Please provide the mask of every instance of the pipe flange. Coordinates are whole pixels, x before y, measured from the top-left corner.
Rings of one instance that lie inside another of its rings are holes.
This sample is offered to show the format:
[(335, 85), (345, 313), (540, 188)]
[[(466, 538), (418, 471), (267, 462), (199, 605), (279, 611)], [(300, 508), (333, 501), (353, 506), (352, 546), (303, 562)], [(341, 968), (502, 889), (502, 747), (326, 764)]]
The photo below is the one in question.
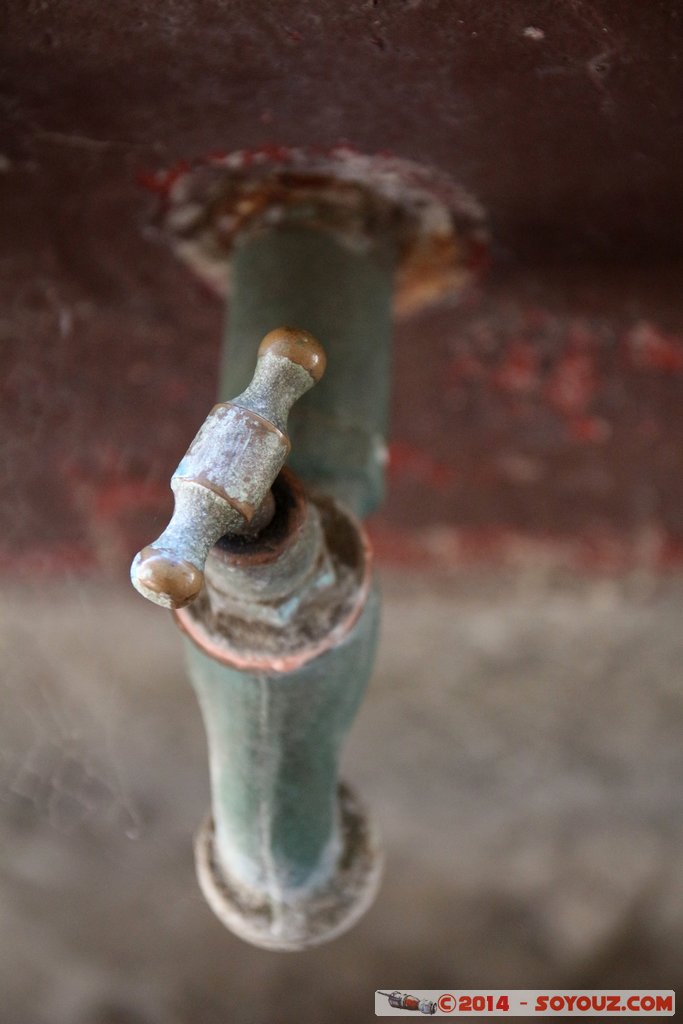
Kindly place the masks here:
[[(312, 587), (304, 598), (292, 603), (291, 615), (285, 620), (274, 623), (259, 621), (257, 629), (252, 607), (245, 606), (242, 616), (231, 605), (223, 614), (218, 596), (211, 600), (206, 587), (192, 605), (173, 611), (179, 627), (202, 652), (220, 663), (239, 670), (254, 673), (278, 674), (293, 672), (343, 643), (360, 619), (373, 592), (372, 552), (368, 537), (360, 522), (338, 503), (326, 496), (315, 494), (309, 497), (320, 515), (326, 554), (332, 568), (332, 582), (324, 588)], [(269, 529), (276, 528), (279, 520), (277, 509), (273, 523), (251, 546), (255, 552), (267, 542)], [(292, 474), (284, 473), (280, 476), (291, 488)], [(305, 500), (302, 490), (296, 485), (301, 501)]]
[(164, 198), (157, 223), (177, 254), (215, 293), (224, 298), (230, 294), (230, 257), (236, 242), (282, 224), (328, 229), (355, 248), (380, 252), (386, 246), (396, 259), (395, 314), (406, 315), (445, 299), (457, 298), (488, 266), (488, 232), (485, 214), (480, 204), (452, 179), (438, 170), (390, 155), (365, 155), (345, 145), (325, 151), (280, 146), (221, 154), (158, 172), (148, 184)]
[(379, 886), (383, 865), (378, 831), (352, 789), (346, 783), (340, 783), (338, 793), (340, 841), (341, 851), (334, 871), (329, 879), (308, 889), (294, 890), (277, 901), (270, 896), (247, 888), (232, 878), (217, 861), (212, 816), (208, 816), (196, 837), (195, 858), (198, 881), (208, 903), (221, 922), (240, 938), (258, 947), (276, 951), (298, 951), (327, 942), (351, 928), (373, 903)]

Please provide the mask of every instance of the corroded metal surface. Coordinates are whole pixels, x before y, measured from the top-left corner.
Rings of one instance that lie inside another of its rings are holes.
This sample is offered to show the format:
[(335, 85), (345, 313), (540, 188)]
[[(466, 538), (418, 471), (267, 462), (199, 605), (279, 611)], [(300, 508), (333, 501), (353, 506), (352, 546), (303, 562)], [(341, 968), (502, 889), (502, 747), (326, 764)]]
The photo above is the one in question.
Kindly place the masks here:
[[(364, 696), (373, 664), (377, 642), (379, 601), (376, 590), (370, 593), (356, 624), (342, 641), (303, 665), (263, 668), (251, 672), (224, 665), (188, 640), (185, 645), (189, 673), (200, 704), (208, 741), (212, 814), (215, 830), (215, 860), (241, 897), (237, 902), (267, 911), (264, 938), (267, 944), (287, 940), (289, 909), (298, 909), (301, 943), (308, 932), (303, 910), (317, 906), (321, 891), (346, 916), (345, 909), (355, 902), (356, 892), (344, 893), (339, 874), (358, 854), (365, 862), (360, 875), (375, 874), (379, 864), (368, 865), (366, 852), (348, 847), (337, 803), (338, 767), (342, 746)], [(309, 935), (310, 942), (324, 941), (329, 935)], [(372, 860), (377, 861), (375, 840)]]
[(175, 510), (169, 525), (159, 538), (136, 555), (131, 568), (131, 580), (138, 591), (150, 600), (165, 607), (182, 607), (196, 598), (201, 590), (205, 560), (211, 548), (223, 534), (247, 531), (266, 500), (273, 482), (286, 460), (290, 446), (285, 430), (290, 406), (322, 376), (326, 361), (319, 343), (306, 332), (285, 328), (270, 332), (261, 343), (254, 377), (248, 388), (233, 401), (215, 405), (170, 481), (175, 497)]
[[(186, 638), (187, 662), (207, 731), (212, 795), (212, 825), (204, 828), (196, 845), (199, 881), (217, 915), (243, 937), (271, 949), (296, 949), (326, 941), (352, 925), (372, 901), (378, 882), (381, 863), (373, 830), (347, 796), (337, 798), (339, 749), (365, 693), (375, 656), (379, 618), (379, 595), (371, 585), (371, 557), (360, 527), (328, 497), (311, 501), (291, 473), (277, 475), (288, 453), (287, 418), (291, 404), (323, 376), (326, 354), (309, 333), (281, 328), (264, 337), (253, 381), (235, 400), (215, 406), (172, 479), (177, 504), (171, 523), (160, 539), (137, 555), (130, 572), (136, 588), (157, 603), (173, 606)], [(270, 495), (272, 518), (264, 522), (263, 507)], [(257, 514), (262, 529), (249, 531)]]
[[(268, 544), (268, 529), (252, 545), (252, 565), (239, 550), (214, 549), (207, 564), (206, 589), (192, 605), (174, 612), (177, 623), (194, 644), (207, 655), (225, 665), (248, 672), (295, 671), (344, 641), (354, 628), (366, 604), (372, 585), (372, 555), (369, 541), (359, 522), (334, 502), (317, 495), (307, 507), (301, 525), (293, 531), (294, 541), (288, 549), (277, 551), (281, 566), (269, 560), (264, 566), (259, 556), (261, 544)], [(277, 511), (273, 523), (277, 527)]]
[(294, 411), (291, 424), (294, 469), (310, 484), (340, 499), (361, 517), (370, 514), (383, 500), (388, 440), (388, 414), (391, 390), (392, 309), (405, 315), (441, 300), (459, 298), (484, 269), (487, 233), (483, 211), (455, 182), (427, 167), (385, 155), (364, 155), (345, 150), (327, 154), (294, 148), (281, 150), (276, 161), (264, 155), (254, 161), (244, 151), (201, 160), (169, 177), (161, 205), (160, 222), (176, 253), (219, 295), (231, 297), (220, 394), (230, 395), (243, 387), (251, 370), (251, 352), (257, 337), (273, 323), (303, 323), (324, 340), (334, 370), (319, 389)]
[(381, 878), (383, 862), (377, 829), (367, 816), (354, 791), (348, 785), (340, 784), (338, 796), (340, 838), (336, 857), (330, 874), (312, 889), (303, 893), (292, 892), (278, 896), (268, 892), (250, 890), (232, 877), (216, 855), (214, 825), (209, 817), (196, 837), (195, 854), (198, 880), (208, 903), (222, 922), (243, 939), (259, 947), (279, 951), (298, 951), (324, 943), (342, 934), (354, 925), (374, 901)]
[(277, 154), (240, 152), (213, 155), (165, 174), (159, 171), (159, 181), (166, 181), (160, 222), (180, 258), (221, 297), (230, 293), (230, 257), (236, 244), (273, 227), (301, 225), (331, 232), (355, 250), (365, 251), (391, 243), (397, 253), (397, 276), (394, 303), (396, 314), (408, 314), (459, 293), (476, 278), (485, 263), (488, 235), (484, 211), (477, 201), (447, 175), (389, 154), (362, 154), (345, 147), (324, 154), (312, 149), (279, 147)]
[[(303, 489), (292, 474), (285, 469), (273, 485), (274, 513), (270, 523), (247, 545), (241, 537), (223, 537), (210, 553), (205, 567), (206, 589), (204, 606), (216, 630), (222, 635), (226, 624), (234, 614), (249, 622), (250, 633), (260, 623), (269, 623), (285, 628), (291, 625), (295, 613), (302, 603), (335, 582), (334, 568), (326, 547), (321, 518), (317, 508), (306, 499)], [(197, 619), (203, 617), (197, 608)]]
[(396, 253), (390, 234), (367, 245), (354, 245), (334, 232), (306, 225), (280, 225), (242, 236), (231, 257), (232, 292), (223, 348), (220, 397), (228, 397), (245, 387), (251, 373), (252, 353), (261, 336), (274, 323), (299, 323), (323, 340), (331, 372), (293, 408), (288, 425), (293, 448), (289, 465), (309, 485), (337, 498), (362, 518), (381, 502), (384, 492), (392, 370), (393, 327), (392, 318)]
[(270, 524), (255, 538), (225, 537), (207, 559), (206, 586), (199, 600), (175, 615), (186, 636), (185, 647), (190, 676), (200, 704), (208, 737), (213, 823), (202, 830), (196, 850), (199, 878), (210, 904), (225, 924), (250, 941), (274, 949), (295, 949), (325, 941), (350, 926), (370, 904), (379, 876), (378, 846), (364, 817), (345, 813), (345, 802), (337, 803), (337, 772), (341, 746), (364, 696), (374, 661), (379, 624), (379, 595), (371, 583), (371, 558), (358, 524), (326, 497), (311, 501), (291, 474), (284, 472), (274, 486), (275, 512)]

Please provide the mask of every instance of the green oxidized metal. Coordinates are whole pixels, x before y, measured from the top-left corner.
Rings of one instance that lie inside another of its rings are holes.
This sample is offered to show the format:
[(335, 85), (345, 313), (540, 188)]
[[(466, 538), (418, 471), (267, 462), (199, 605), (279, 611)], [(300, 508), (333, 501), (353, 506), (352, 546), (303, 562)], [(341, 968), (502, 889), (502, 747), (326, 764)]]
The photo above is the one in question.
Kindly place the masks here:
[(371, 512), (382, 500), (391, 373), (391, 310), (395, 253), (390, 243), (343, 239), (331, 231), (302, 227), (287, 223), (238, 240), (231, 258), (232, 287), (220, 394), (222, 398), (236, 394), (248, 384), (254, 369), (254, 354), (264, 333), (281, 324), (303, 327), (319, 338), (327, 354), (328, 372), (316, 387), (299, 401), (290, 414), (289, 427), (292, 449), (289, 464), (306, 482), (339, 499), (361, 517)]
[(373, 590), (355, 627), (342, 643), (293, 672), (249, 673), (221, 664), (186, 638), (185, 645), (190, 675), (200, 703), (208, 738), (216, 850), (222, 867), (233, 880), (279, 901), (295, 890), (322, 882), (333, 872), (341, 850), (337, 801), (339, 750), (365, 693), (376, 649), (379, 603)]

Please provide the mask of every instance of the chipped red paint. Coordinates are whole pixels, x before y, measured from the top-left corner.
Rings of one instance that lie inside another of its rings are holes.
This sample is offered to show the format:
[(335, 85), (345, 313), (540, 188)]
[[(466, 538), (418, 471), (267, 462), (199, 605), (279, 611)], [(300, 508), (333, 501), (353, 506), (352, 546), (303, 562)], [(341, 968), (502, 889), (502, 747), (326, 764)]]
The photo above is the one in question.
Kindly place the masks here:
[(253, 163), (262, 163), (285, 164), (289, 162), (291, 158), (289, 148), (279, 144), (265, 144), (250, 150), (245, 150), (243, 153), (244, 166), (249, 166)]
[[(643, 569), (661, 572), (683, 566), (683, 540), (674, 517), (680, 426), (675, 387), (683, 386), (683, 343), (681, 336), (650, 318), (613, 319), (568, 315), (548, 308), (483, 299), (479, 307), (463, 312), (454, 324), (433, 369), (415, 384), (416, 362), (405, 348), (396, 381), (404, 420), (419, 419), (421, 444), (399, 434), (390, 446), (387, 503), (370, 526), (379, 564), (427, 568), (545, 564), (601, 574)], [(143, 457), (127, 455), (97, 433), (78, 450), (59, 457), (57, 468), (69, 503), (84, 526), (83, 541), (8, 543), (0, 553), (0, 566), (7, 571), (36, 574), (101, 570), (126, 572), (126, 557), (141, 544), (172, 501), (167, 480), (177, 453), (171, 439), (161, 456), (155, 441)], [(161, 411), (168, 422), (187, 406), (188, 432), (194, 425), (195, 382), (182, 369), (181, 350), (160, 370), (149, 348), (116, 372), (124, 396), (156, 379)], [(636, 485), (633, 466), (655, 495), (651, 510), (634, 516), (630, 490)], [(555, 518), (570, 503), (572, 512), (555, 529), (541, 513), (548, 502)], [(128, 452), (137, 451), (145, 431), (132, 423)], [(429, 447), (445, 430), (453, 440), (451, 447)], [(593, 492), (594, 482), (608, 487), (605, 500)], [(404, 407), (414, 392), (414, 413)], [(671, 468), (660, 468), (668, 450)], [(621, 401), (610, 406), (610, 395), (617, 393)], [(571, 476), (563, 476), (569, 458)], [(648, 472), (660, 474), (648, 483)]]
[(421, 484), (436, 490), (447, 490), (458, 480), (458, 474), (454, 466), (435, 459), (430, 453), (404, 441), (396, 441), (391, 444), (389, 450), (389, 472), (392, 477), (406, 477), (417, 483)]
[(495, 386), (506, 392), (525, 395), (537, 392), (541, 384), (539, 354), (529, 340), (513, 339), (503, 354), (503, 357), (492, 374), (492, 381)]
[(673, 335), (666, 333), (651, 322), (640, 320), (627, 331), (624, 339), (627, 357), (636, 369), (671, 374), (683, 374), (683, 341)]
[[(20, 566), (44, 549), (55, 566), (118, 536), (122, 555), (115, 571), (125, 572), (124, 532), (129, 559), (161, 514), (148, 503), (134, 509), (135, 480), (155, 480), (168, 503), (167, 477), (213, 399), (222, 313), (216, 301), (204, 302), (184, 269), (152, 243), (143, 225), (150, 206), (130, 180), (131, 159), (138, 159), (141, 184), (163, 202), (201, 159), (154, 170), (159, 160), (202, 154), (209, 165), (266, 159), (264, 151), (293, 140), (315, 155), (389, 147), (399, 159), (416, 159), (476, 193), (493, 223), (498, 267), (464, 302), (399, 326), (395, 345), (394, 437), (428, 453), (455, 473), (453, 484), (437, 490), (421, 460), (395, 463), (377, 534), (381, 558), (425, 560), (439, 543), (456, 565), (464, 549), (495, 559), (518, 542), (571, 557), (576, 543), (604, 525), (644, 558), (636, 527), (651, 524), (663, 537), (657, 564), (683, 560), (683, 325), (680, 282), (681, 234), (672, 212), (681, 208), (683, 148), (675, 144), (681, 71), (670, 21), (680, 5), (669, 1), (650, 5), (612, 3), (605, 19), (553, 17), (542, 46), (522, 38), (516, 5), (469, 4), (476, 32), (457, 26), (460, 5), (447, 5), (434, 24), (404, 4), (380, 4), (381, 26), (370, 25), (368, 4), (326, 6), (329, 18), (293, 17), (291, 4), (239, 5), (220, 23), (187, 3), (174, 36), (173, 89), (162, 60), (149, 60), (150, 43), (166, 55), (170, 39), (152, 17), (148, 32), (131, 32), (119, 5), (102, 5), (97, 26), (84, 26), (79, 5), (27, 5), (58, 25), (64, 59), (47, 61), (35, 44), (43, 29), (17, 18), (8, 38), (12, 90), (24, 114), (8, 126), (9, 173), (2, 176), (11, 214), (2, 224), (8, 259), (1, 296), (8, 323), (8, 393), (0, 404), (1, 434), (9, 439), (0, 464), (7, 501), (0, 503), (0, 548)], [(106, 440), (125, 454), (112, 476), (92, 452)], [(616, 560), (616, 551), (597, 541), (587, 545), (586, 563)], [(613, 53), (608, 109), (596, 54)], [(385, 60), (366, 42), (371, 31), (387, 38), (392, 59)], [(471, 539), (493, 523), (502, 531), (500, 545)], [(66, 477), (60, 465), (66, 451), (79, 464), (79, 478)], [(103, 102), (102, 59), (109, 60), (107, 102)], [(99, 521), (92, 517), (101, 485), (105, 490)], [(184, 375), (191, 386), (185, 397), (173, 375)], [(458, 74), (425, 74), (425, 68), (456, 69)], [(249, 59), (225, 62), (237, 46)], [(137, 379), (127, 374), (137, 362), (147, 363)]]
[[(169, 168), (152, 171), (142, 169), (137, 172), (136, 179), (139, 185), (151, 192), (163, 197), (167, 196), (170, 190), (177, 180), (191, 170), (192, 164), (186, 160), (180, 160)], [(207, 157), (207, 162), (212, 158)]]
[(595, 357), (592, 352), (580, 351), (571, 348), (560, 357), (546, 381), (544, 388), (545, 397), (549, 405), (562, 416), (571, 421), (576, 417), (581, 417), (588, 412), (599, 388), (598, 376)]
[(68, 455), (63, 459), (60, 468), (73, 508), (77, 510), (87, 524), (87, 534), (81, 547), (72, 547), (63, 558), (59, 548), (39, 556), (47, 561), (48, 571), (96, 567), (110, 569), (118, 564), (127, 552), (137, 532), (137, 524), (152, 515), (156, 516), (171, 503), (168, 483), (155, 477), (142, 478), (133, 474), (126, 460), (111, 445), (92, 446), (88, 465)]
[[(431, 189), (438, 195), (444, 188), (448, 194), (453, 192), (453, 182), (429, 166), (411, 165), (391, 150), (383, 148), (369, 154), (344, 138), (331, 145), (310, 144), (304, 147), (293, 147), (277, 142), (265, 142), (260, 145), (227, 152), (218, 148), (191, 159), (182, 159), (167, 168), (162, 168), (152, 171), (143, 168), (137, 171), (136, 180), (141, 187), (166, 199), (172, 187), (185, 175), (202, 167), (224, 165), (236, 170), (247, 170), (257, 165), (271, 164), (277, 167), (300, 163), (302, 157), (336, 160), (370, 156), (377, 160), (395, 163), (394, 172), (399, 174), (406, 184)], [(466, 267), (476, 273), (483, 273), (489, 268), (490, 256), (487, 241), (482, 237), (468, 242)], [(272, 112), (266, 109), (260, 116), (261, 123), (268, 125), (272, 120)]]
[[(260, 146), (245, 149), (229, 154), (224, 150), (214, 149), (202, 156), (189, 160), (183, 159), (167, 168), (154, 171), (142, 169), (137, 172), (136, 179), (139, 185), (147, 190), (163, 198), (167, 197), (171, 189), (182, 176), (200, 167), (208, 165), (220, 165), (230, 158), (233, 165), (247, 170), (256, 164), (269, 162), (280, 166), (290, 161), (292, 149), (281, 144), (267, 143)], [(320, 147), (320, 155), (331, 155), (338, 151), (339, 147)]]
[[(458, 339), (458, 352), (448, 363), (445, 375), (446, 388), (456, 392), (475, 384), (497, 392), (510, 403), (509, 410), (512, 415), (527, 414), (532, 407), (545, 407), (557, 417), (567, 438), (578, 443), (594, 444), (606, 440), (611, 434), (611, 425), (595, 411), (609, 377), (601, 370), (601, 362), (616, 346), (616, 333), (604, 324), (589, 325), (583, 320), (562, 321), (543, 310), (533, 307), (521, 312), (517, 321), (510, 326), (475, 317), (466, 333)], [(673, 366), (673, 343), (670, 339), (664, 358)], [(552, 350), (547, 343), (548, 339), (555, 341)]]
[(417, 534), (409, 529), (394, 528), (372, 520), (367, 527), (377, 561), (384, 565), (429, 571), (508, 567), (514, 569), (543, 566), (549, 570), (559, 569), (594, 575), (622, 575), (636, 571), (657, 573), (680, 570), (683, 565), (683, 543), (657, 536), (654, 542), (648, 537), (640, 541), (632, 535), (595, 531), (580, 537), (574, 536), (526, 534), (506, 528), (457, 528), (444, 526)]
[(603, 419), (593, 416), (579, 416), (568, 421), (568, 431), (571, 439), (580, 443), (599, 443), (605, 441), (611, 436), (611, 430), (610, 425)]
[[(292, 148), (279, 143), (265, 143), (259, 146), (246, 149), (230, 154), (224, 151), (216, 150), (202, 157), (197, 158), (190, 162), (186, 161), (181, 162), (183, 166), (177, 165), (170, 171), (171, 185), (182, 174), (206, 164), (221, 164), (229, 160), (245, 169), (257, 164), (271, 163), (277, 165), (283, 165), (292, 161), (294, 152)], [(335, 147), (329, 148), (322, 147), (320, 155), (331, 155), (336, 151)]]

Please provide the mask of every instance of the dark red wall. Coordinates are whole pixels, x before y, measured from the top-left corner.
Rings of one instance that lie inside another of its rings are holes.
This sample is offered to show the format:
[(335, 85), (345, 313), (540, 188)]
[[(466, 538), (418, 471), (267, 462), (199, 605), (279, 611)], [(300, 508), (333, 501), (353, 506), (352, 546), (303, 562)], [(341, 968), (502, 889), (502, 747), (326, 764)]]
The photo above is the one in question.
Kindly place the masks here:
[(449, 564), (480, 558), (517, 562), (530, 558), (613, 569), (632, 564), (660, 567), (679, 561), (683, 550), (683, 310), (681, 278), (683, 191), (683, 44), (679, 3), (547, 2), (284, 0), (245, 3), (198, 0), (26, 4), (7, 2), (0, 65), (1, 318), (2, 348), (0, 559), (11, 570), (101, 566), (119, 571), (141, 543), (157, 533), (170, 507), (167, 479), (214, 396), (223, 311), (176, 260), (150, 227), (157, 199), (143, 184), (146, 173), (216, 151), (272, 145), (331, 147), (343, 141), (367, 153), (386, 150), (448, 173), (481, 201), (490, 219), (493, 241), (492, 275), (457, 309), (435, 310), (398, 326), (390, 497), (371, 527), (381, 558)]

